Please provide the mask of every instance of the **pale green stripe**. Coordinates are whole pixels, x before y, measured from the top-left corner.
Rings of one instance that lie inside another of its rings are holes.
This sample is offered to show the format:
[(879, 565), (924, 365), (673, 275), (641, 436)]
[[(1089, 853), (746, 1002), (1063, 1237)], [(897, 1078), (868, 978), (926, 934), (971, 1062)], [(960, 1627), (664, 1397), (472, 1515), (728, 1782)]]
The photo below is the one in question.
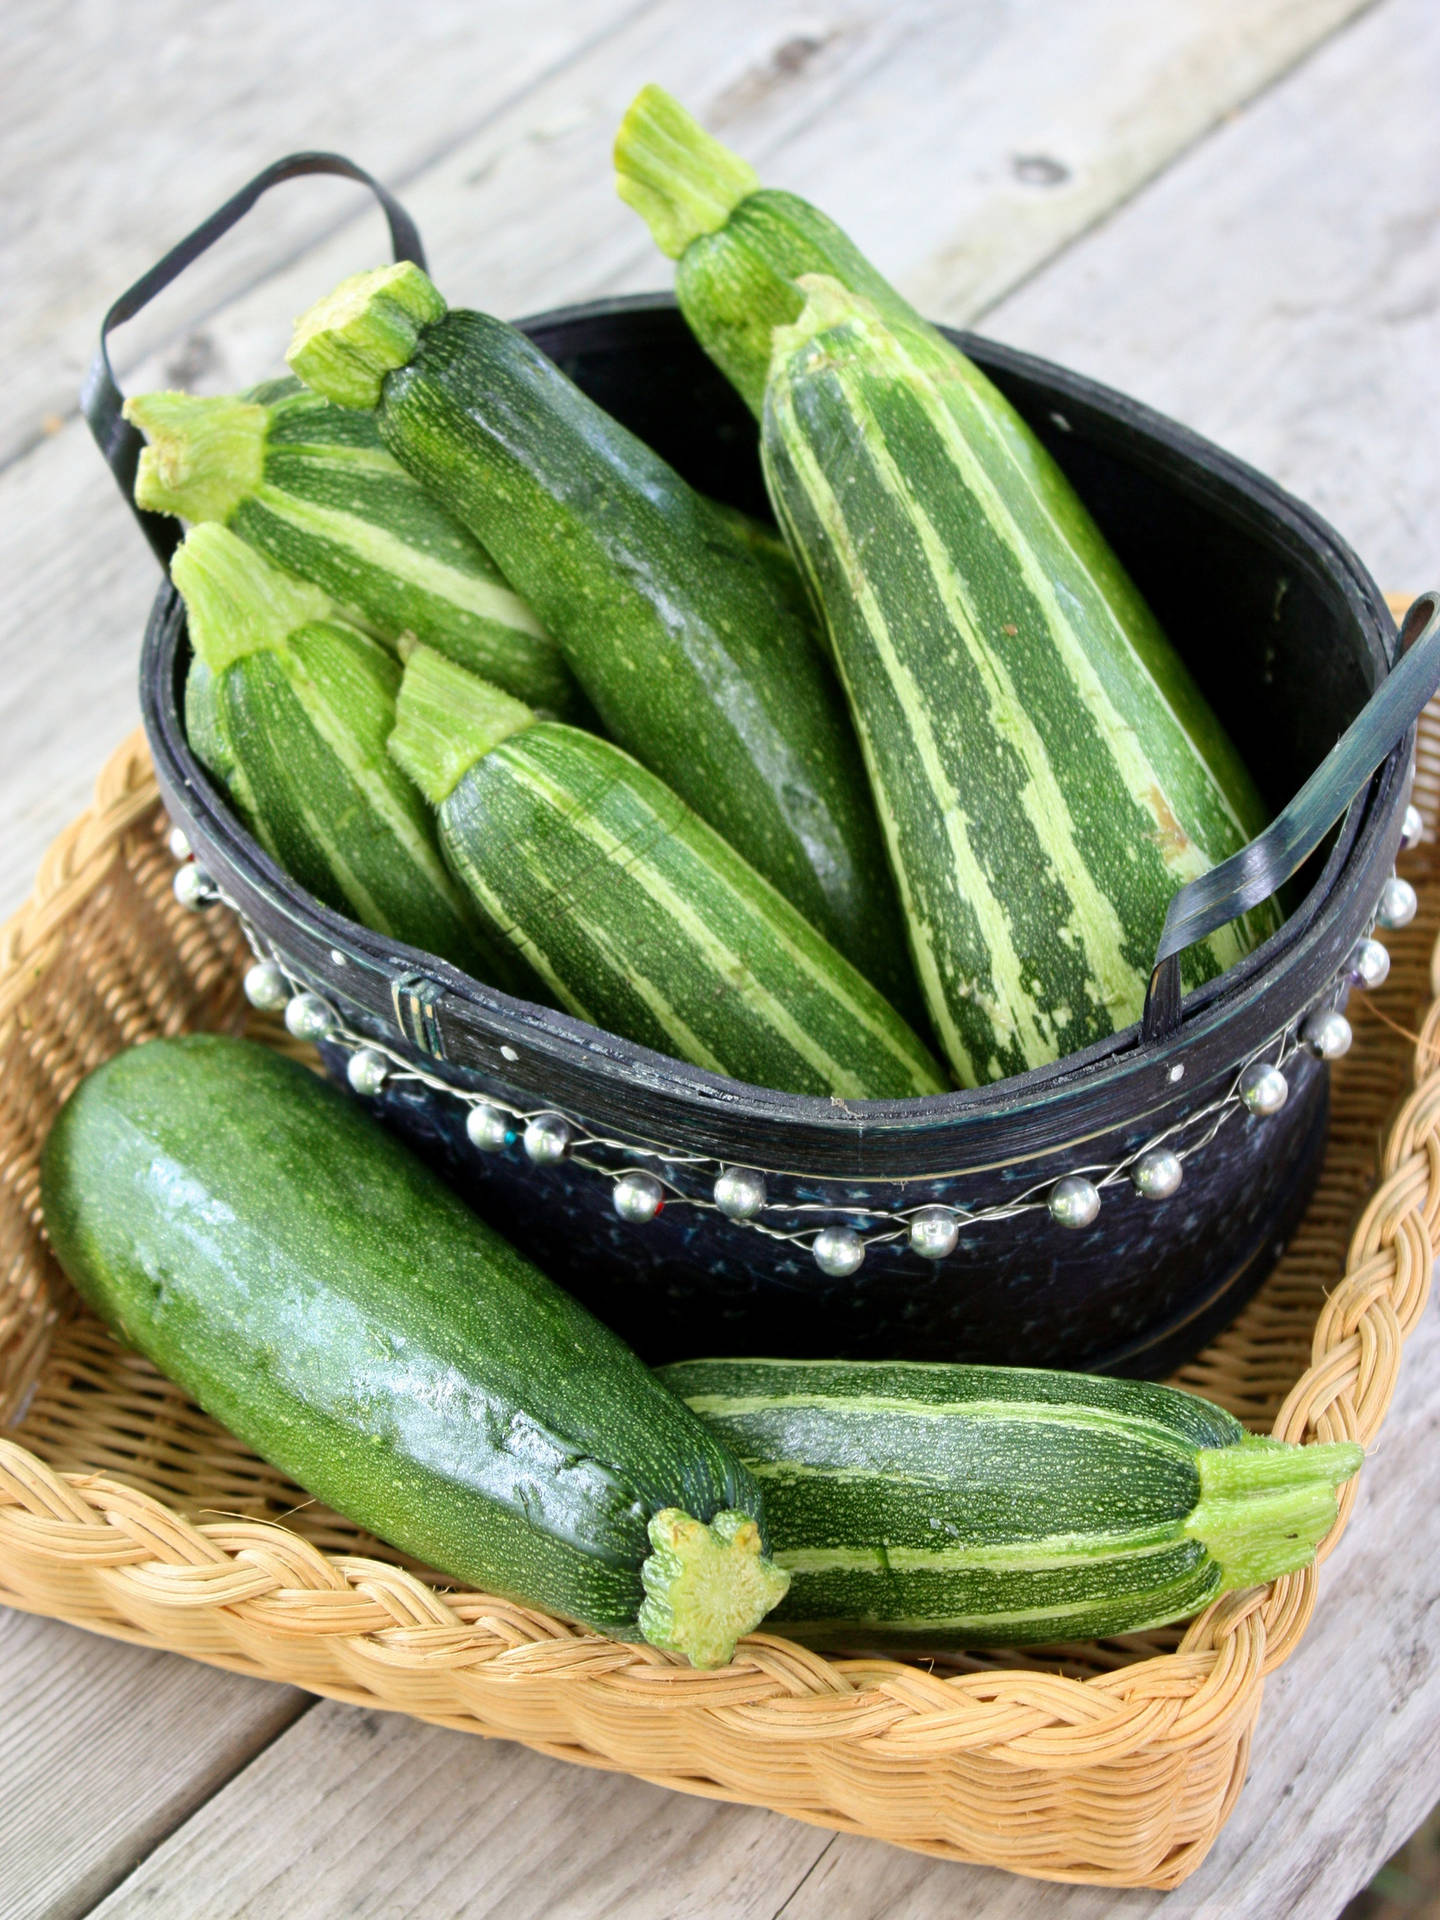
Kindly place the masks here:
[[(301, 702), (317, 731), (417, 867), (449, 903), (458, 904), (454, 886), (439, 854), (393, 787), (362, 753), (350, 718), (331, 705), (294, 650), (287, 647), (284, 659), (291, 682), (306, 689)], [(330, 844), (328, 829), (320, 834), (323, 844)], [(346, 671), (358, 671), (356, 664), (347, 660)]]
[[(892, 334), (897, 352), (911, 368), (917, 391), (922, 388), (934, 401), (924, 409), (943, 438), (951, 458), (977, 496), (989, 502), (988, 516), (999, 538), (1016, 556), (1028, 585), (1045, 610), (1049, 628), (1081, 691), (1087, 711), (1097, 718), (1133, 799), (1155, 818), (1163, 857), (1166, 845), (1165, 824), (1146, 792), (1159, 786), (1160, 774), (1131, 727), (1114, 707), (1102, 681), (1062, 607), (1053, 582), (1007, 502), (942, 397), (934, 381), (898, 334)], [(1205, 782), (1235, 826), (1239, 844), (1248, 838), (1246, 829), (1111, 606), (1040, 495), (1032, 486), (1002, 434), (990, 433), (991, 444), (998, 446), (1056, 536), (1092, 585), (1094, 599), (1134, 665), (1171, 718), (1176, 735), (1183, 741)], [(1185, 880), (1207, 870), (1212, 863), (1187, 835), (1187, 849), (1166, 862)], [(967, 385), (955, 383), (976, 415), (983, 413)], [(1159, 787), (1174, 820), (1179, 818), (1167, 794)]]
[(846, 1416), (898, 1416), (945, 1421), (960, 1419), (989, 1423), (1051, 1424), (1072, 1430), (1081, 1426), (1091, 1431), (1122, 1434), (1159, 1443), (1183, 1458), (1191, 1459), (1199, 1449), (1188, 1437), (1156, 1420), (1078, 1403), (974, 1400), (926, 1402), (893, 1396), (826, 1395), (812, 1392), (778, 1393), (755, 1395), (698, 1394), (682, 1396), (693, 1411), (705, 1417), (737, 1419), (782, 1410), (832, 1412)]
[(1171, 1553), (1185, 1542), (1178, 1521), (1173, 1532), (1151, 1527), (1142, 1533), (1056, 1536), (1021, 1544), (932, 1550), (897, 1546), (777, 1549), (771, 1557), (790, 1573), (813, 1576), (834, 1572), (869, 1574), (882, 1578), (894, 1573), (917, 1572), (952, 1573), (966, 1570), (1034, 1573), (1098, 1566), (1123, 1559), (1126, 1563)]
[[(868, 1620), (844, 1621), (843, 1631), (863, 1641), (864, 1628), (871, 1627), (888, 1641), (896, 1635), (911, 1634), (918, 1639), (939, 1634), (976, 1636), (976, 1644), (1003, 1644), (1006, 1626), (1022, 1627), (1035, 1620), (1054, 1621), (1060, 1628), (1072, 1620), (1083, 1623), (1112, 1608), (1116, 1602), (1103, 1596), (1092, 1596), (1067, 1606), (1062, 1603), (970, 1615), (896, 1617), (882, 1610)], [(786, 1634), (802, 1642), (811, 1636), (837, 1640), (843, 1625), (834, 1619), (799, 1620), (785, 1617), (778, 1623)], [(1156, 1599), (1157, 1612), (1126, 1623), (1124, 1630), (1128, 1635), (1166, 1624), (1175, 1618), (1174, 1603)], [(1063, 1640), (1068, 1636), (1058, 1631), (1052, 1638)], [(1128, 1602), (1137, 1596), (1122, 1596)], [(1166, 1582), (1167, 1590), (1176, 1583)]]
[[(846, 369), (836, 370), (849, 389), (851, 405), (876, 465), (877, 476), (893, 495), (910, 498), (910, 521), (915, 527), (942, 601), (989, 695), (988, 719), (994, 732), (1016, 748), (1028, 776), (1019, 798), (1045, 853), (1074, 908), (1072, 928), (1085, 953), (1090, 973), (1107, 1008), (1129, 1010), (1142, 1004), (1147, 976), (1124, 959), (1124, 929), (1113, 903), (1101, 892), (1075, 841), (1072, 815), (1040, 734), (998, 656), (983, 641), (976, 611), (941, 536), (908, 489), (888, 447), (882, 427), (865, 401), (863, 382), (846, 379)], [(1042, 1016), (1042, 1027), (1057, 1050), (1064, 1051), (1064, 1041), (1050, 1016)], [(953, 423), (945, 413), (945, 421), (954, 440)], [(1058, 605), (1046, 610), (1058, 619)]]
[(510, 588), (438, 562), (372, 521), (298, 498), (293, 494), (267, 483), (257, 488), (253, 498), (274, 515), (301, 530), (339, 543), (378, 569), (400, 578), (475, 616), (537, 638), (545, 638), (544, 631), (528, 604)]
[[(731, 980), (737, 965), (749, 973), (742, 956), (723, 944), (683, 897), (646, 862), (625, 863), (626, 871), (667, 915), (687, 932), (716, 975)], [(827, 1078), (837, 1092), (865, 1098), (865, 1082), (833, 1060), (790, 1012), (752, 974), (750, 1003), (800, 1057)], [(823, 971), (772, 922), (767, 928), (798, 967), (803, 969), (831, 1000), (844, 1007), (860, 1025), (913, 1074), (919, 1067), (914, 1055), (892, 1033), (852, 999), (828, 971)], [(592, 813), (579, 819), (571, 809), (566, 823), (597, 847), (609, 862), (626, 852), (625, 842), (604, 828)], [(523, 769), (512, 763), (512, 772), (558, 808), (574, 800), (572, 795), (527, 764)], [(721, 873), (714, 874), (744, 913), (750, 906)]]
[[(926, 778), (941, 807), (944, 830), (954, 864), (957, 888), (978, 918), (997, 993), (986, 993), (973, 982), (973, 998), (991, 1021), (997, 1053), (1017, 1037), (1016, 1013), (1022, 1013), (1043, 1030), (1044, 1010), (1025, 988), (1022, 964), (1011, 939), (1009, 924), (970, 844), (961, 801), (949, 779), (943, 755), (931, 724), (929, 702), (896, 650), (864, 566), (852, 544), (841, 506), (802, 433), (797, 430), (785, 435), (786, 451), (845, 565), (849, 589), (864, 618), (885, 671), (910, 722), (911, 737), (923, 763)], [(972, 1080), (981, 1077), (950, 1009), (951, 986), (938, 972), (933, 931), (907, 886), (908, 866), (883, 781), (876, 779), (876, 761), (862, 713), (856, 712), (857, 726), (912, 936), (914, 955), (928, 990), (926, 996), (949, 1058), (967, 1063)]]

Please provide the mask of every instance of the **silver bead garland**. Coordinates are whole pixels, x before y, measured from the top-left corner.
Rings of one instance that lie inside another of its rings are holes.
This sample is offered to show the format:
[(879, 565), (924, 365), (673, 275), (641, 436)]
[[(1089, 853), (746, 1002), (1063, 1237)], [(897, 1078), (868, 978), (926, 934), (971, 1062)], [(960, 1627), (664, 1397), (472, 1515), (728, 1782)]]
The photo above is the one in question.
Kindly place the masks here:
[(1414, 921), (1418, 907), (1418, 899), (1413, 885), (1395, 873), (1387, 880), (1381, 893), (1377, 916), (1378, 924), (1388, 930), (1399, 930)]
[(743, 1222), (753, 1220), (767, 1205), (767, 1188), (763, 1176), (755, 1170), (743, 1167), (725, 1167), (714, 1182), (713, 1195), (715, 1206), (729, 1219)]
[(329, 1037), (337, 1025), (333, 1011), (319, 995), (306, 991), (295, 994), (285, 1007), (284, 1020), (286, 1028), (293, 1037), (301, 1041), (316, 1042)]
[(562, 1115), (551, 1112), (536, 1116), (527, 1122), (523, 1136), (523, 1146), (528, 1157), (535, 1165), (549, 1165), (557, 1163), (565, 1157), (571, 1141), (571, 1127)]
[(1144, 1152), (1131, 1168), (1131, 1178), (1137, 1192), (1146, 1199), (1159, 1200), (1170, 1198), (1179, 1188), (1183, 1179), (1183, 1163), (1173, 1150), (1166, 1148), (1154, 1148)]
[(1252, 1061), (1243, 1069), (1238, 1082), (1239, 1097), (1249, 1112), (1257, 1117), (1268, 1118), (1279, 1112), (1286, 1102), (1289, 1091), (1288, 1080), (1278, 1066), (1262, 1061)]
[(959, 1239), (960, 1221), (953, 1209), (940, 1205), (930, 1205), (922, 1208), (909, 1219), (908, 1242), (911, 1250), (922, 1258), (932, 1261), (944, 1260), (954, 1252)]
[(188, 837), (180, 826), (172, 826), (167, 837), (167, 844), (174, 859), (178, 862), (184, 862), (190, 858), (192, 850)]
[(1340, 1058), (1349, 1051), (1353, 1038), (1353, 1031), (1347, 1017), (1336, 1008), (1313, 1011), (1301, 1024), (1300, 1035), (1302, 1043), (1316, 1058), (1329, 1062)]
[(389, 1063), (381, 1053), (371, 1048), (361, 1047), (350, 1056), (346, 1069), (347, 1079), (353, 1091), (362, 1096), (375, 1097), (382, 1091), (389, 1076)]
[(1373, 990), (1383, 985), (1389, 974), (1391, 961), (1388, 949), (1377, 939), (1370, 937), (1357, 942), (1346, 963), (1346, 975), (1352, 985), (1368, 990)]
[(472, 1145), (484, 1153), (500, 1152), (515, 1141), (516, 1135), (508, 1116), (492, 1105), (483, 1101), (469, 1107), (465, 1122), (467, 1136)]
[(664, 1190), (659, 1180), (649, 1173), (637, 1169), (625, 1173), (615, 1182), (612, 1192), (612, 1201), (615, 1212), (624, 1221), (636, 1224), (648, 1223), (661, 1211), (664, 1201)]
[(1063, 1227), (1076, 1230), (1088, 1227), (1098, 1216), (1101, 1205), (1100, 1192), (1094, 1183), (1084, 1176), (1073, 1175), (1062, 1178), (1051, 1190), (1048, 1203), (1052, 1218)]
[(1424, 835), (1424, 821), (1419, 809), (1412, 803), (1407, 805), (1403, 821), (1400, 842), (1402, 848), (1409, 849), (1418, 844)]
[(209, 873), (192, 860), (178, 868), (172, 883), (174, 896), (180, 905), (191, 911), (199, 911), (217, 902), (221, 896)]
[(254, 962), (244, 975), (243, 987), (246, 999), (255, 1008), (262, 1011), (281, 1011), (286, 1005), (291, 995), (290, 985), (280, 967), (271, 959)]
[(851, 1227), (831, 1225), (821, 1229), (812, 1243), (812, 1254), (818, 1268), (829, 1277), (844, 1278), (856, 1272), (863, 1263), (865, 1256), (865, 1241)]

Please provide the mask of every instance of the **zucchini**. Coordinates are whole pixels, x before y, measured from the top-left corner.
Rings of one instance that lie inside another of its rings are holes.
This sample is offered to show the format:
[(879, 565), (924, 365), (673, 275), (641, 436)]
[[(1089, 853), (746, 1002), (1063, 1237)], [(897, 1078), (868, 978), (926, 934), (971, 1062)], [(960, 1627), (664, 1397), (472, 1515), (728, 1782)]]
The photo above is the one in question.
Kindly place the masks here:
[[(862, 743), (902, 900), (917, 972), (941, 1044), (962, 1085), (976, 1085), (1054, 1061), (1138, 1021), (1167, 905), (1179, 887), (1244, 846), (1265, 818), (1259, 799), (1237, 770), (1222, 782), (1191, 727), (1178, 657), (1147, 657), (1131, 643), (1142, 604), (1118, 595), (1120, 577), (1074, 547), (1014, 462), (963, 362), (927, 332), (889, 327), (870, 304), (824, 276), (812, 277), (800, 319), (777, 330), (762, 436), (766, 478), (780, 522), (822, 609)], [(1270, 906), (1189, 948), (1182, 965), (1188, 986), (1212, 977), (1240, 958), (1276, 923)]]
[(789, 1592), (772, 1618), (777, 1629), (808, 1644), (910, 1648), (1051, 1643), (1137, 1631), (1188, 1616), (1230, 1588), (1255, 1585), (1307, 1564), (1337, 1516), (1336, 1488), (1360, 1468), (1364, 1450), (1347, 1442), (1298, 1447), (1248, 1435), (1231, 1414), (1196, 1396), (1152, 1383), (1045, 1371), (932, 1363), (735, 1360), (679, 1361), (659, 1375), (748, 1467), (762, 1486), (775, 1561), (792, 1576)]
[(702, 1667), (723, 1664), (786, 1584), (764, 1557), (758, 1488), (724, 1445), (664, 1389), (623, 1343), (479, 1220), (428, 1169), (346, 1097), (292, 1061), (250, 1042), (199, 1035), (152, 1042), (119, 1055), (85, 1079), (61, 1112), (43, 1152), (42, 1201), (46, 1228), (61, 1265), (91, 1307), (244, 1442), (337, 1511), (454, 1578), (572, 1618), (603, 1633), (672, 1648)]
[(493, 933), (512, 942), (563, 1007), (600, 1027), (722, 1074), (786, 1092), (865, 1099), (939, 1093), (944, 1083), (922, 1044), (875, 989), (810, 927), (800, 914), (667, 787), (614, 744), (577, 729), (547, 721), (428, 649), (409, 649), (390, 752), (438, 811), (441, 846)]
[(406, 263), (354, 277), (299, 320), (289, 361), (308, 383), (343, 406), (373, 406), (386, 447), (489, 549), (553, 635), (609, 735), (672, 788), (902, 1010), (918, 1006), (880, 835), (842, 697), (810, 629), (728, 517), (584, 395), (523, 334), (483, 314), (450, 310), (420, 269)]
[(348, 619), (392, 647), (408, 632), (533, 705), (567, 716), (576, 706), (577, 689), (555, 645), (483, 547), (444, 513), (382, 446), (372, 416), (330, 405), (292, 379), (270, 383), (247, 396), (205, 397), (182, 393), (152, 393), (127, 400), (124, 416), (144, 430), (150, 443), (141, 453), (135, 488), (137, 505), (196, 523), (219, 521), (277, 566), (323, 589)]
[(291, 877), (318, 899), (376, 931), (438, 956), (481, 979), (534, 999), (538, 984), (503, 944), (489, 940), (440, 856), (430, 812), (386, 752), (401, 669), (379, 644), (335, 616), (323, 592), (276, 570), (226, 528), (206, 521), (193, 527), (172, 560), (172, 577), (186, 604), (193, 658), (186, 682), (186, 728), (192, 748), (225, 790), (248, 830)]

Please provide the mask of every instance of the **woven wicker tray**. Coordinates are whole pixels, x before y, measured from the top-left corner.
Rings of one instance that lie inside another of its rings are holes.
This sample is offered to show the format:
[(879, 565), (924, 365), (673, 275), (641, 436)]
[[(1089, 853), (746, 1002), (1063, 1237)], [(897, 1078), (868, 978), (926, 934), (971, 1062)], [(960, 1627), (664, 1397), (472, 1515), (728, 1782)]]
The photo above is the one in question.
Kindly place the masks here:
[[(57, 841), (40, 868), (32, 903), (0, 933), (0, 1602), (370, 1707), (389, 1708), (699, 1794), (766, 1805), (799, 1818), (953, 1858), (1061, 1880), (1171, 1888), (1199, 1865), (1239, 1793), (1265, 1673), (1293, 1652), (1317, 1598), (1316, 1570), (1224, 1598), (1189, 1626), (1118, 1641), (928, 1663), (825, 1658), (763, 1633), (744, 1641), (731, 1668), (701, 1675), (644, 1646), (620, 1646), (491, 1596), (455, 1592), (297, 1492), (82, 1312), (44, 1246), (38, 1224), (37, 1154), (57, 1107), (83, 1073), (128, 1043), (192, 1028), (251, 1031), (282, 1044), (241, 999), (242, 944), (233, 920), (179, 909), (147, 752), (137, 734), (101, 773), (94, 807)], [(1177, 1377), (1263, 1431), (1374, 1441), (1395, 1385), (1403, 1342), (1426, 1302), (1440, 1199), (1440, 981), (1432, 951), (1440, 918), (1440, 864), (1433, 838), (1440, 793), (1440, 711), (1422, 721), (1415, 792), (1430, 831), (1405, 868), (1421, 890), (1420, 918), (1394, 937), (1389, 985), (1352, 1003), (1357, 1043), (1335, 1070), (1335, 1117), (1321, 1189), (1278, 1269), (1238, 1322)], [(1321, 1555), (1339, 1539), (1361, 1474)]]

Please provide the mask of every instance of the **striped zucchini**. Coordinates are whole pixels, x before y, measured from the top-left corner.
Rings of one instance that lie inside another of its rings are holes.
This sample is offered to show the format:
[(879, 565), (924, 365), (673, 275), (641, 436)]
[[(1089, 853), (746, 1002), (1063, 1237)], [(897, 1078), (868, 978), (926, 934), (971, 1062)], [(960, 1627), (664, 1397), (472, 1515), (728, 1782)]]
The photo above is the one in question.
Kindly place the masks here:
[[(1055, 1060), (1138, 1020), (1167, 903), (1180, 886), (1246, 844), (1265, 816), (1238, 767), (1222, 782), (1188, 723), (1183, 677), (1174, 653), (1146, 657), (1131, 641), (1140, 601), (1122, 619), (1118, 583), (1045, 509), (961, 362), (922, 331), (891, 329), (864, 299), (819, 275), (803, 282), (808, 302), (795, 325), (778, 329), (763, 429), (764, 468), (777, 515), (822, 607), (864, 749), (904, 907), (916, 966), (937, 1033), (961, 1084), (976, 1085)], [(1191, 948), (1183, 963), (1188, 984), (1212, 977), (1245, 953), (1274, 922), (1266, 911)]]
[(723, 1664), (784, 1590), (785, 1580), (764, 1556), (759, 1489), (736, 1460), (611, 1333), (523, 1258), (351, 1100), (294, 1062), (255, 1044), (207, 1034), (156, 1040), (117, 1055), (81, 1082), (47, 1139), (41, 1176), (45, 1227), (63, 1267), (89, 1305), (244, 1442), (339, 1512), (462, 1582), (565, 1615), (622, 1640), (648, 1639), (705, 1667)]
[(172, 560), (172, 577), (185, 602), (194, 657), (186, 685), (186, 726), (192, 749), (222, 785), (251, 833), (289, 875), (322, 902), (375, 930), (439, 956), (483, 980), (535, 998), (533, 978), (505, 946), (486, 937), (462, 891), (443, 865), (428, 809), (386, 753), (401, 669), (378, 643), (336, 618), (321, 591), (279, 572), (224, 527), (208, 521), (194, 527)]
[(558, 723), (538, 721), (530, 710), (427, 649), (409, 652), (390, 746), (396, 759), (438, 810), (441, 845), (492, 931), (514, 944), (563, 1007), (598, 1026), (722, 1074), (786, 1092), (868, 1099), (938, 1093), (944, 1084), (922, 1044), (872, 986), (814, 931), (793, 907), (660, 781), (610, 742)]
[(566, 716), (575, 709), (578, 691), (557, 649), (486, 551), (435, 504), (381, 444), (373, 416), (331, 405), (293, 379), (271, 382), (245, 397), (204, 397), (181, 393), (154, 393), (127, 400), (124, 415), (148, 435), (134, 486), (137, 505), (196, 523), (220, 521), (280, 568), (323, 589), (348, 619), (392, 647), (408, 632), (533, 705)]
[(762, 1487), (773, 1555), (792, 1581), (772, 1624), (807, 1644), (928, 1648), (1068, 1641), (1138, 1631), (1193, 1614), (1227, 1589), (1258, 1584), (1308, 1563), (1337, 1516), (1336, 1487), (1360, 1469), (1364, 1450), (1347, 1442), (1300, 1447), (1248, 1435), (1231, 1415), (1199, 1397), (1151, 1383), (1034, 1370), (895, 1362), (697, 1360), (663, 1367), (659, 1375), (746, 1465)]
[(523, 334), (480, 313), (451, 311), (419, 269), (405, 264), (356, 276), (299, 321), (290, 363), (314, 388), (343, 405), (376, 407), (380, 434), (391, 451), (493, 554), (553, 635), (611, 737), (669, 785), (902, 1010), (918, 1007), (879, 829), (840, 692), (811, 631), (729, 519), (585, 396)]

